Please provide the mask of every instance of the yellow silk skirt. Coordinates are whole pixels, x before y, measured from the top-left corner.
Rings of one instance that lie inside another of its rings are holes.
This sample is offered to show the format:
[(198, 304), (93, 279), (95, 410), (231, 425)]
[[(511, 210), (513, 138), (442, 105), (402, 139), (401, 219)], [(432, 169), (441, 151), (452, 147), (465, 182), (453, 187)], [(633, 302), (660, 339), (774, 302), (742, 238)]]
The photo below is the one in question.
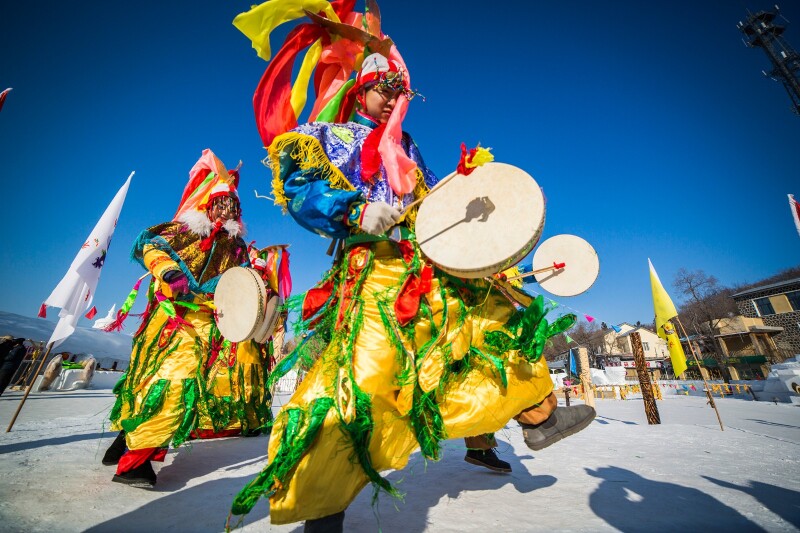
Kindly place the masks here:
[[(271, 417), (265, 418), (259, 406), (269, 407), (271, 403), (269, 393), (266, 389), (267, 367), (266, 355), (263, 355), (259, 345), (251, 340), (237, 344), (235, 358), (228, 346), (222, 349), (217, 359), (205, 373), (208, 394), (214, 397), (219, 402), (223, 402), (229, 405), (228, 423), (214, 424), (205, 401), (201, 397), (198, 412), (197, 429), (217, 432), (238, 429), (244, 430), (261, 428)], [(243, 408), (244, 414), (239, 412), (239, 406)], [(239, 420), (243, 416), (246, 420)]]
[(120, 418), (112, 423), (112, 429), (123, 429), (124, 421), (144, 416), (148, 393), (164, 379), (167, 383), (163, 401), (155, 413), (150, 414), (132, 431), (126, 430), (127, 447), (132, 450), (168, 446), (187, 414), (185, 391), (197, 377), (198, 370), (204, 368), (209, 352), (208, 338), (210, 333), (212, 314), (201, 307), (199, 311), (188, 310), (183, 318), (188, 323), (171, 330), (166, 326), (169, 316), (159, 307), (155, 307), (145, 329), (134, 341), (134, 348), (124, 386), (133, 396), (132, 402), (126, 401), (124, 391)]
[[(280, 524), (323, 517), (344, 510), (369, 481), (360, 464), (354, 457), (353, 448), (340, 426), (355, 410), (353, 391), (342, 365), (348, 364), (346, 354), (352, 353), (353, 378), (358, 387), (371, 397), (371, 414), (374, 424), (368, 447), (372, 466), (378, 471), (403, 468), (411, 455), (419, 446), (409, 418), (416, 382), (425, 393), (441, 386), (436, 398), (448, 439), (497, 432), (522, 410), (540, 402), (552, 392), (552, 383), (544, 358), (532, 364), (512, 352), (502, 356), (508, 380), (505, 388), (496, 369), (481, 359), (473, 359), (467, 370), (455, 376), (446, 376), (446, 353), (451, 361), (463, 358), (472, 347), (481, 348), (484, 333), (501, 328), (515, 311), (514, 305), (497, 290), (489, 290), (489, 282), (472, 306), (466, 306), (456, 289), (450, 288), (441, 291), (441, 281), (434, 277), (430, 291), (424, 296), (431, 312), (413, 322), (413, 335), (402, 334), (392, 315), (389, 326), (395, 331), (387, 332), (379, 310), (396, 299), (402, 275), (408, 268), (390, 243), (382, 242), (372, 245), (376, 257), (340, 327), (347, 331), (357, 330), (352, 350), (339, 335), (327, 347), (276, 419), (269, 442), (269, 458), (275, 458), (281, 445), (287, 422), (286, 410), (299, 408), (306, 411), (316, 398), (333, 397), (335, 407), (329, 410), (316, 438), (293, 471), (270, 498), (271, 523)], [(429, 341), (433, 330), (438, 331), (438, 338), (421, 354), (416, 350)], [(399, 356), (397, 346), (390, 341), (391, 335), (402, 340), (404, 354)], [(351, 263), (365, 260), (356, 256), (347, 258)], [(423, 361), (413, 364), (415, 357), (424, 357)]]

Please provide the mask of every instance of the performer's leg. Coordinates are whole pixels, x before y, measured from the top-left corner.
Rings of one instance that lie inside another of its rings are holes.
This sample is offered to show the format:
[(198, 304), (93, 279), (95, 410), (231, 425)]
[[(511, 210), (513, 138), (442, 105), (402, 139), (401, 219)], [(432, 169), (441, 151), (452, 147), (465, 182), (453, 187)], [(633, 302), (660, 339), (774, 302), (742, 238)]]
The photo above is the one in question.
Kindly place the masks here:
[(525, 442), (528, 447), (536, 451), (543, 449), (566, 437), (578, 432), (587, 427), (595, 417), (596, 413), (593, 407), (585, 405), (575, 405), (568, 407), (558, 407), (555, 396), (551, 393), (542, 403), (525, 410), (515, 417), (522, 427)]
[(119, 433), (113, 442), (106, 451), (102, 460), (102, 464), (108, 466), (113, 465), (117, 465), (127, 448), (126, 447), (125, 433), (124, 430), (119, 432)]
[(506, 473), (510, 473), (512, 470), (509, 463), (498, 458), (493, 448), (497, 447), (497, 443), (493, 435), (483, 435), (464, 438), (467, 451), (464, 460), (468, 463), (484, 467), (493, 471)]
[(304, 533), (343, 533), (343, 523), (345, 512), (341, 510), (341, 512), (323, 517), (318, 519), (306, 520), (304, 528)]
[(120, 458), (116, 474), (111, 481), (142, 488), (152, 488), (156, 483), (157, 478), (152, 466), (151, 461), (163, 461), (166, 454), (166, 448), (143, 448), (145, 449), (129, 450)]

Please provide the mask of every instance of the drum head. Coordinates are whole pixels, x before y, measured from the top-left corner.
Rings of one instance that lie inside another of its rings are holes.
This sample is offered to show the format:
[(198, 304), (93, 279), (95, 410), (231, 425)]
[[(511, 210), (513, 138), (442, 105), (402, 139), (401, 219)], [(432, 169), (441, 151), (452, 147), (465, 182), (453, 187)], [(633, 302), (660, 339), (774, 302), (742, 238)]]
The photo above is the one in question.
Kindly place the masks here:
[(251, 338), (259, 326), (263, 316), (266, 299), (266, 289), (263, 282), (255, 269), (240, 267), (233, 267), (222, 274), (214, 294), (214, 303), (217, 310), (217, 325), (223, 337), (232, 342), (241, 342)]
[(280, 314), (279, 309), (282, 304), (282, 299), (275, 295), (272, 291), (268, 291), (267, 302), (265, 308), (265, 314), (260, 324), (253, 337), (253, 340), (260, 344), (266, 343), (272, 335), (278, 322)]
[(546, 291), (557, 296), (573, 296), (583, 293), (591, 287), (599, 275), (599, 258), (593, 247), (585, 240), (574, 235), (564, 234), (554, 236), (543, 242), (536, 250), (533, 257), (533, 269), (536, 270), (552, 266), (555, 263), (565, 263), (564, 268), (536, 274), (537, 283)]
[(415, 231), (420, 248), (427, 258), (445, 271), (462, 278), (481, 278), (506, 269), (520, 261), (535, 245), (541, 234), (545, 216), (545, 203), (540, 187), (531, 176), (519, 168), (503, 163), (492, 162), (478, 167), (468, 176), (456, 174), (440, 187), (436, 187), (422, 202), (417, 215)]

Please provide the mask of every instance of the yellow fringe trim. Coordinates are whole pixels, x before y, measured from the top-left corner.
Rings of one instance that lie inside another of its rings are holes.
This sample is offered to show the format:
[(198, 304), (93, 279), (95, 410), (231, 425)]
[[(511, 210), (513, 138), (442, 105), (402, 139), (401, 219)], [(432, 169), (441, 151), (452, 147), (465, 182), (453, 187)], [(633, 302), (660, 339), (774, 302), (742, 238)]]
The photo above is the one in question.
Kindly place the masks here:
[(291, 157), (302, 171), (314, 168), (321, 169), (320, 177), (327, 181), (332, 188), (350, 191), (356, 190), (342, 172), (331, 163), (318, 139), (307, 135), (294, 132), (288, 132), (276, 137), (268, 149), (269, 165), (273, 174), (272, 186), (275, 204), (281, 206), (285, 213), (288, 200), (284, 191), (284, 182), (281, 175), (280, 162), (280, 155), (288, 150)]

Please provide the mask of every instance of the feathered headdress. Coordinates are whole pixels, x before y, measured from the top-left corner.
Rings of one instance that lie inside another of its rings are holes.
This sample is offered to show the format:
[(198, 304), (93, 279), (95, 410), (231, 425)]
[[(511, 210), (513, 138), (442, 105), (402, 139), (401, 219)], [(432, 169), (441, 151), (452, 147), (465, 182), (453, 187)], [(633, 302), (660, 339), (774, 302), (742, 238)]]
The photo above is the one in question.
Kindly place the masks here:
[[(380, 11), (375, 0), (366, 0), (365, 13), (353, 12), (355, 0), (270, 0), (236, 17), (232, 23), (249, 38), (260, 57), (270, 62), (255, 92), (253, 101), (257, 126), (265, 147), (269, 147), (275, 137), (298, 126), (298, 120), (306, 104), (307, 89), (313, 72), (314, 102), (307, 121), (346, 121), (352, 115), (355, 103), (354, 74), (360, 70), (365, 56), (377, 53), (399, 65), (405, 71), (406, 83), (411, 84), (404, 61), (390, 38), (381, 31)], [(410, 193), (416, 184), (417, 168), (400, 146), (402, 135), (402, 121), (407, 111), (408, 95), (402, 92), (398, 98), (391, 116), (382, 133), (379, 148), (390, 185), (399, 196)], [(307, 17), (308, 21), (297, 25), (288, 35), (279, 51), (272, 58), (269, 35), (279, 24)], [(292, 73), (298, 55), (307, 48), (295, 79), (292, 84)]]

